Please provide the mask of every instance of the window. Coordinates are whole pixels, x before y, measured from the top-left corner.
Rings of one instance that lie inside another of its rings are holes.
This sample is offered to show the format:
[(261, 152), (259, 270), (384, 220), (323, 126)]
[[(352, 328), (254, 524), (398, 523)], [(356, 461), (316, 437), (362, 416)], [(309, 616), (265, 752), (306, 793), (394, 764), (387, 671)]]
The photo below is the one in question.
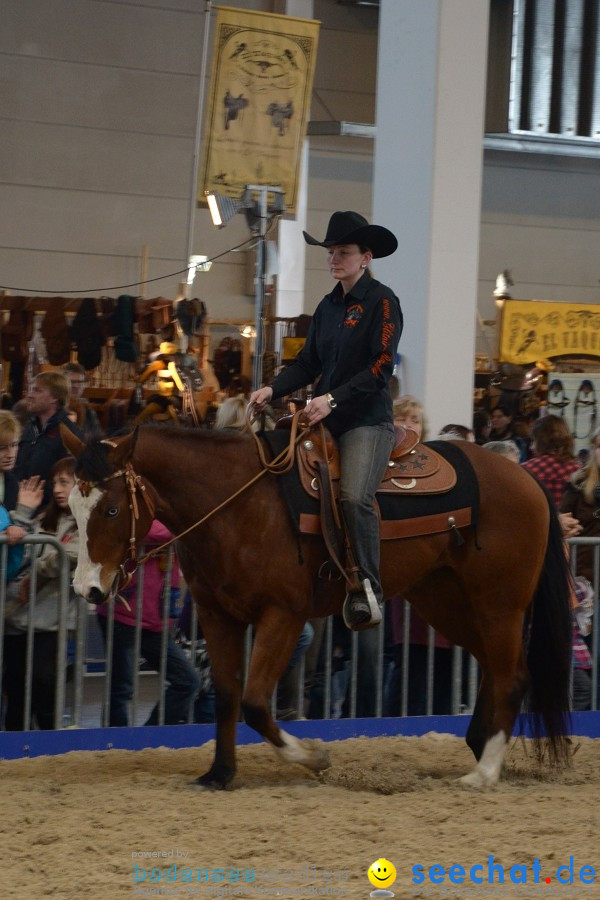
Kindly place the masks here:
[(599, 0), (491, 0), (488, 82), (488, 106), (486, 116), (486, 131), (545, 136), (561, 139), (600, 139), (600, 79)]

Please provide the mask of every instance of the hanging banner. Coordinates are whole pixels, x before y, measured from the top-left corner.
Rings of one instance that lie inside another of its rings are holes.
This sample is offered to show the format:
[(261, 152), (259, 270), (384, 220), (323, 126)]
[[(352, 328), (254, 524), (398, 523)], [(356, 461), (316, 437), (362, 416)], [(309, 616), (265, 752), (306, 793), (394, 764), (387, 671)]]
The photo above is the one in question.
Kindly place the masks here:
[(600, 306), (589, 304), (576, 304), (560, 302), (506, 300), (503, 307), (500, 342), (500, 361), (518, 364), (530, 364), (542, 358), (580, 355), (600, 357)]
[(204, 132), (204, 157), (199, 179), (197, 201), (204, 202), (204, 191), (215, 191), (239, 200), (246, 184), (280, 185), (284, 193), (287, 211), (295, 212), (300, 172), (302, 143), (305, 138), (316, 58), (319, 22), (282, 15), (255, 12), (217, 6), (212, 74), (207, 117)]

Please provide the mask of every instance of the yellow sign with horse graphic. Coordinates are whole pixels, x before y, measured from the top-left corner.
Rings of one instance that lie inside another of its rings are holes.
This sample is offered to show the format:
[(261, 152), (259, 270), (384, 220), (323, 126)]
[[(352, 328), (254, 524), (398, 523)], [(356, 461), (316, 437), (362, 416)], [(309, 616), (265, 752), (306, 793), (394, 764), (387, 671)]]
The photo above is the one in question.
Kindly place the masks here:
[(198, 201), (204, 201), (204, 191), (215, 191), (239, 200), (246, 184), (265, 184), (282, 186), (288, 211), (295, 211), (300, 173), (302, 143), (305, 137), (316, 59), (319, 22), (289, 16), (217, 7), (212, 75), (204, 142), (204, 158), (198, 186)]
[(562, 356), (589, 356), (600, 357), (600, 306), (589, 304), (576, 304), (564, 302), (507, 300), (503, 306), (500, 342), (500, 361), (524, 365), (532, 363), (541, 358), (550, 358)]

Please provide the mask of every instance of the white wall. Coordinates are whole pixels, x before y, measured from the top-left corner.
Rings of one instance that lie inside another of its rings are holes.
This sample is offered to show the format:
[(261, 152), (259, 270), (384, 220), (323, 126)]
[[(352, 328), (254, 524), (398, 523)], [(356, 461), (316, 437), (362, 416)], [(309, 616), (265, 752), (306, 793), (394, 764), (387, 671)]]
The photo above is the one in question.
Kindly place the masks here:
[(480, 257), (480, 303), (485, 311), (489, 311), (496, 275), (505, 268), (512, 269), (515, 284), (512, 290), (514, 297), (520, 299), (566, 300), (577, 302), (597, 302), (600, 297), (598, 250), (600, 235), (600, 192), (597, 187), (600, 170), (600, 145), (596, 159), (490, 151), (485, 156)]
[[(81, 288), (83, 293), (98, 294), (139, 279), (142, 247), (149, 245), (148, 278), (182, 269), (185, 259), (193, 144), (204, 17), (204, 0), (2, 0), (0, 26), (0, 285), (59, 292)], [(598, 301), (597, 237), (600, 224), (599, 159), (568, 159), (487, 151), (485, 157), (478, 303), (484, 319), (496, 315), (491, 296), (497, 272), (510, 267), (515, 280), (514, 297)], [(314, 15), (322, 24), (311, 118), (373, 122), (378, 14), (373, 9), (344, 7), (331, 0), (314, 0)], [(369, 140), (338, 138), (310, 138), (307, 231), (322, 236), (332, 210), (354, 208), (370, 216), (373, 145)], [(197, 293), (206, 300), (211, 317), (253, 318), (253, 299), (247, 296), (245, 257), (231, 254), (196, 279)], [(196, 213), (194, 251), (213, 255), (249, 237), (242, 216), (235, 217), (224, 231), (215, 231), (205, 210)], [(330, 284), (319, 249), (307, 248), (304, 311), (311, 312)], [(147, 286), (146, 295), (175, 296), (179, 274)], [(270, 0), (237, 0), (233, 5), (253, 9), (275, 9)]]
[[(3, 0), (0, 31), (0, 202), (3, 214), (0, 224), (0, 283), (28, 290), (38, 288), (58, 294), (75, 289), (98, 294), (140, 278), (140, 261), (144, 244), (149, 248), (148, 279), (183, 269), (186, 256), (192, 165), (205, 3), (194, 0)], [(204, 297), (216, 306), (215, 315), (252, 317), (252, 301), (245, 296), (245, 258), (230, 255), (226, 265), (218, 264), (196, 284)], [(195, 252), (213, 255), (249, 237), (241, 219), (225, 232), (216, 232), (205, 209), (197, 212), (195, 227)], [(175, 296), (181, 274), (147, 285), (147, 295)], [(268, 2), (238, 2), (241, 7), (262, 9)]]

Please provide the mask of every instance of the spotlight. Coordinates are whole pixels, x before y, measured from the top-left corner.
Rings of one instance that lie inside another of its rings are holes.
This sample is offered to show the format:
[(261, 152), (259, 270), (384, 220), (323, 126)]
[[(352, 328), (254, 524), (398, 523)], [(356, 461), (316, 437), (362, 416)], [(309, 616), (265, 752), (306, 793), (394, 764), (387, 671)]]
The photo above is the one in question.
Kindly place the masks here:
[(205, 255), (193, 255), (189, 257), (188, 264), (188, 269), (187, 284), (191, 286), (194, 282), (195, 276), (197, 272), (208, 272), (212, 265), (212, 261)]
[(241, 206), (240, 201), (236, 201), (228, 196), (215, 192), (205, 192), (206, 197), (213, 224), (218, 228), (223, 228), (238, 211)]

